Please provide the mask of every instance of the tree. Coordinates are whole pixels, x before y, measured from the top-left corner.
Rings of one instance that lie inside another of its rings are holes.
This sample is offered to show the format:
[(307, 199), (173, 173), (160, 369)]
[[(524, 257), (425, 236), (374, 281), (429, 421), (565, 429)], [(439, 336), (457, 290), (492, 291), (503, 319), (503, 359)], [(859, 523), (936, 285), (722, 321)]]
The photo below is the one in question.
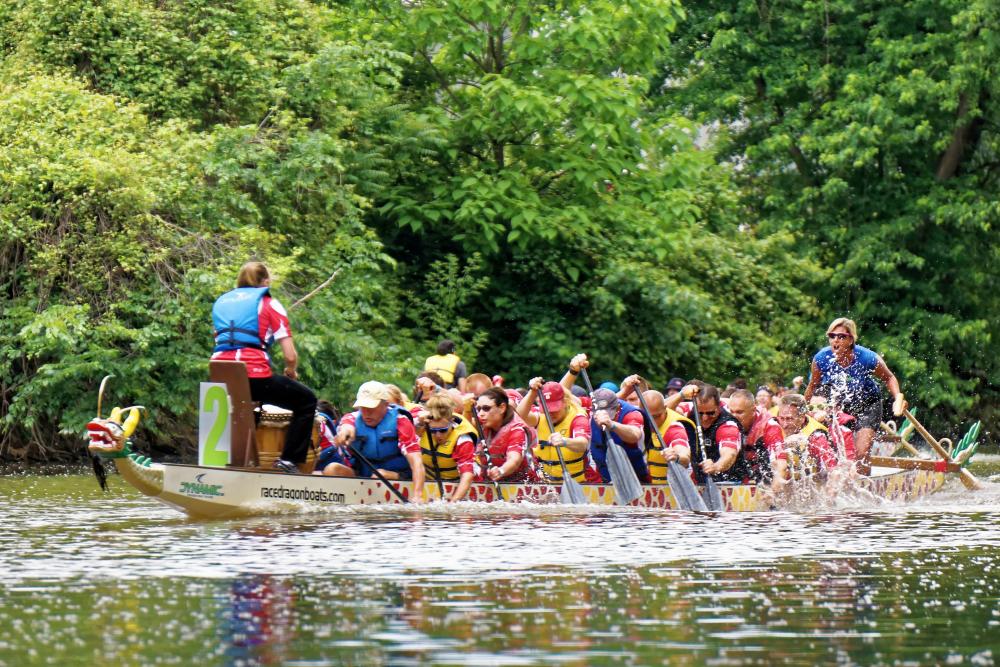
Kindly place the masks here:
[(910, 398), (921, 405), (945, 408), (942, 422), (960, 413), (997, 409), (998, 294), (987, 286), (997, 284), (997, 134), (991, 121), (997, 114), (998, 8), (990, 2), (801, 2), (700, 3), (692, 8), (663, 75), (670, 84), (662, 97), (665, 108), (686, 111), (704, 123), (719, 125), (720, 159), (736, 163), (745, 206), (753, 212), (759, 234), (792, 233), (797, 240), (797, 254), (827, 270), (807, 288), (823, 306), (823, 320), (846, 314), (860, 321), (862, 342), (878, 350), (898, 373)]
[[(394, 151), (400, 171), (394, 186), (376, 200), (383, 219), (372, 218), (412, 276), (419, 276), (444, 254), (480, 254), (485, 261), (483, 297), (451, 315), (470, 319), (490, 334), (482, 346), (482, 363), (523, 376), (558, 373), (569, 354), (585, 348), (599, 360), (605, 373), (620, 375), (638, 368), (664, 379), (681, 371), (710, 373), (714, 379), (748, 365), (786, 373), (791, 365), (769, 328), (781, 313), (772, 295), (790, 295), (794, 314), (810, 306), (782, 277), (786, 267), (761, 269), (758, 264), (780, 254), (777, 240), (762, 244), (753, 234), (740, 233), (726, 169), (694, 142), (699, 129), (674, 111), (665, 113), (652, 104), (648, 82), (670, 47), (669, 34), (685, 16), (673, 1), (544, 3), (527, 0), (455, 2), (441, 0), (412, 6), (384, 3), (369, 29), (411, 56), (402, 93), (425, 125), (435, 128), (412, 150)], [(448, 334), (413, 323), (419, 338)]]

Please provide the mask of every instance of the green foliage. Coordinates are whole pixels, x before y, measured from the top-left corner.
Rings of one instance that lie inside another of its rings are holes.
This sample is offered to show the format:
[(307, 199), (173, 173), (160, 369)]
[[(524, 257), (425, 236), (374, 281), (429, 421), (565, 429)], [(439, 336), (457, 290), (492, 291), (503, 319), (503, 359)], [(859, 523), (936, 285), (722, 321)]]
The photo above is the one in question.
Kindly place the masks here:
[[(373, 217), (412, 280), (449, 253), (480, 254), (488, 267), (483, 297), (462, 311), (488, 335), (477, 363), (525, 378), (538, 373), (559, 374), (573, 352), (588, 350), (603, 373), (619, 377), (638, 369), (664, 381), (672, 375), (699, 373), (715, 381), (747, 366), (787, 374), (795, 365), (774, 338), (769, 325), (783, 317), (798, 318), (811, 304), (785, 277), (801, 275), (801, 264), (783, 259), (778, 237), (766, 242), (738, 230), (737, 209), (727, 171), (693, 141), (699, 129), (679, 114), (656, 108), (647, 81), (670, 48), (669, 35), (684, 15), (676, 2), (570, 2), (556, 6), (541, 2), (439, 1), (408, 8), (385, 6), (371, 25), (379, 38), (412, 55), (405, 78), (408, 98), (421, 105), (424, 121), (438, 128), (427, 134), (423, 157), (399, 161), (400, 179), (376, 200), (380, 217)], [(430, 337), (444, 326), (427, 327), (417, 321), (418, 335)], [(426, 295), (413, 295), (410, 306), (425, 312)], [(781, 269), (766, 266), (778, 256)]]
[(665, 108), (685, 109), (707, 123), (720, 123), (720, 156), (741, 162), (739, 174), (745, 205), (752, 210), (761, 234), (793, 232), (799, 254), (827, 270), (809, 288), (823, 304), (821, 321), (848, 314), (860, 322), (862, 342), (881, 352), (902, 380), (908, 395), (944, 417), (997, 405), (998, 297), (995, 288), (998, 253), (996, 188), (998, 136), (990, 119), (997, 115), (999, 38), (996, 32), (1000, 11), (993, 2), (853, 2), (817, 3), (805, 0), (776, 6), (707, 2), (693, 6), (664, 75), (674, 86), (662, 96)]
[(360, 383), (374, 377), (407, 387), (438, 339), (452, 337), (471, 369), (505, 373), (514, 385), (537, 373), (555, 378), (578, 350), (593, 355), (596, 380), (638, 371), (659, 383), (676, 374), (723, 382), (736, 375), (783, 380), (803, 372), (825, 321), (843, 313), (860, 319), (863, 337), (897, 370), (911, 399), (956, 413), (994, 409), (997, 388), (996, 201), (997, 8), (986, 0), (753, 4), (653, 0), (542, 2), (531, 0), (430, 0), (420, 3), (287, 0), (9, 0), (0, 11), (0, 336), (0, 456), (46, 457), (76, 451), (102, 375), (113, 372), (111, 403), (141, 402), (150, 408), (148, 439), (167, 450), (190, 447), (194, 431), (193, 399), (211, 347), (210, 305), (248, 258), (264, 259), (275, 274), (275, 293), (288, 307), (336, 272), (331, 285), (290, 311), (304, 381), (343, 406)]
[[(393, 291), (382, 293), (380, 271), (393, 263), (361, 218), (368, 201), (344, 175), (369, 152), (393, 79), (387, 56), (354, 49), (349, 59), (356, 76), (340, 80), (342, 104), (336, 123), (297, 115), (308, 107), (300, 73), (316, 59), (329, 65), (334, 46), (316, 42), (316, 57), (283, 51), (299, 68), (259, 68), (259, 75), (291, 83), (282, 108), (260, 92), (252, 93), (259, 110), (252, 125), (208, 123), (215, 115), (164, 120), (146, 103), (131, 76), (150, 82), (144, 73), (96, 63), (101, 71), (121, 74), (82, 82), (63, 66), (44, 76), (45, 55), (60, 52), (66, 46), (21, 21), (50, 12), (63, 16), (86, 11), (94, 36), (120, 35), (119, 24), (136, 23), (120, 12), (130, 11), (183, 25), (190, 4), (166, 12), (146, 3), (110, 3), (100, 8), (26, 1), (0, 15), (6, 53), (0, 81), (0, 260), (4, 265), (0, 329), (11, 345), (0, 357), (3, 455), (45, 456), (79, 448), (79, 431), (93, 411), (97, 383), (105, 373), (114, 373), (111, 402), (144, 402), (154, 417), (145, 423), (154, 441), (172, 448), (190, 442), (194, 422), (189, 397), (195, 395), (211, 346), (210, 304), (232, 281), (238, 267), (250, 257), (265, 259), (276, 273), (276, 291), (288, 304), (339, 268), (336, 286), (306, 303), (294, 316), (325, 335), (299, 338), (302, 350), (317, 353), (303, 368), (305, 379), (324, 391), (344, 396), (356, 379), (339, 370), (353, 363), (353, 352), (374, 357), (395, 309)], [(243, 21), (258, 22), (257, 6), (228, 5)], [(103, 95), (94, 88), (112, 90), (126, 97)], [(175, 106), (168, 115), (185, 115)], [(201, 21), (195, 11), (186, 20)]]

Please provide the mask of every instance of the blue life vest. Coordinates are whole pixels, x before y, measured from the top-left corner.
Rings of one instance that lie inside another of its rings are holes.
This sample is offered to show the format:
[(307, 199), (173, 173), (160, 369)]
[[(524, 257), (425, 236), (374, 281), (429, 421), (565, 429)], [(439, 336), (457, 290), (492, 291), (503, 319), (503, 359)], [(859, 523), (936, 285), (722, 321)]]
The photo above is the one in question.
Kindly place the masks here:
[(268, 342), (261, 340), (259, 330), (259, 308), (263, 297), (269, 293), (269, 287), (241, 287), (230, 291), (219, 297), (214, 304), (212, 310), (213, 325), (215, 330), (215, 352), (235, 350), (243, 348), (255, 348), (267, 351)]
[(844, 367), (839, 364), (830, 346), (822, 349), (813, 357), (820, 374), (820, 385), (829, 388), (832, 401), (840, 404), (842, 409), (870, 404), (880, 399), (880, 389), (874, 378), (874, 372), (878, 364), (879, 357), (874, 351), (856, 344), (853, 349), (854, 359), (850, 366)]
[[(410, 467), (405, 455), (399, 450), (398, 429), (398, 419), (401, 414), (408, 417), (410, 413), (391, 403), (383, 419), (374, 427), (369, 426), (364, 422), (360, 411), (355, 413), (355, 427), (356, 439), (354, 445), (362, 455), (378, 468), (398, 472), (408, 471)], [(359, 457), (354, 463), (356, 473), (360, 477), (371, 477), (375, 470)]]
[[(605, 434), (598, 426), (596, 422), (592, 417), (591, 422), (591, 445), (590, 452), (603, 481), (607, 483), (611, 481), (611, 477), (607, 464), (607, 449), (608, 445), (605, 439)], [(644, 449), (639, 446), (625, 446), (619, 436), (613, 432), (609, 432), (610, 438), (623, 448), (640, 482), (649, 482), (649, 476)], [(620, 409), (614, 421), (621, 423), (625, 416), (633, 412), (642, 412), (633, 406), (623, 401), (619, 401)]]

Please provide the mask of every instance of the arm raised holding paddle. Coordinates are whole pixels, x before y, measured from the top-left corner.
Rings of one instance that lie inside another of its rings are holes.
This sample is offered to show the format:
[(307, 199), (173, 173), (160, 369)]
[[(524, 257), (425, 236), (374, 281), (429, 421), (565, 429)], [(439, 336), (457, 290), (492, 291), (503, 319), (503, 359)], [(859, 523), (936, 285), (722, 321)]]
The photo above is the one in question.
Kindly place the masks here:
[[(579, 483), (586, 480), (587, 458), (591, 434), (589, 417), (583, 409), (567, 397), (564, 388), (557, 382), (544, 382), (540, 376), (529, 381), (529, 390), (517, 407), (517, 412), (529, 426), (537, 426), (538, 442), (533, 451), (534, 456), (546, 481), (562, 482), (573, 493), (574, 503), (582, 497), (582, 491), (577, 494)], [(539, 412), (532, 412), (531, 407), (537, 400), (540, 406), (542, 418)]]

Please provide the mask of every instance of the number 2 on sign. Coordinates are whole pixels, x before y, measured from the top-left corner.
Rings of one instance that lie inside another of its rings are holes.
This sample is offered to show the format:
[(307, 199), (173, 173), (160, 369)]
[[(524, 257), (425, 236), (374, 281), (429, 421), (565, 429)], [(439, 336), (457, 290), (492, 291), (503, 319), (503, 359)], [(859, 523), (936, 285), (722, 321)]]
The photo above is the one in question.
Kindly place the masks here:
[(230, 425), (230, 408), (229, 397), (224, 384), (202, 383), (199, 422), (199, 464), (206, 466), (224, 466), (229, 463), (230, 447), (229, 439)]

